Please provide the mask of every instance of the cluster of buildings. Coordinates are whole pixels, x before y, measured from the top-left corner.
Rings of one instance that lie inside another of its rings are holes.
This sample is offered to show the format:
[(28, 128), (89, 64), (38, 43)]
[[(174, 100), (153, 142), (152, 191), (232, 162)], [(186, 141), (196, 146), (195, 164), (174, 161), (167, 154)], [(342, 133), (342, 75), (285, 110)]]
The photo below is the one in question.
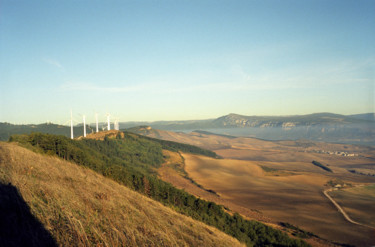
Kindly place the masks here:
[(358, 154), (350, 153), (342, 151), (334, 151), (318, 150), (313, 150), (310, 152), (319, 153), (333, 155), (348, 157), (351, 157), (358, 156)]

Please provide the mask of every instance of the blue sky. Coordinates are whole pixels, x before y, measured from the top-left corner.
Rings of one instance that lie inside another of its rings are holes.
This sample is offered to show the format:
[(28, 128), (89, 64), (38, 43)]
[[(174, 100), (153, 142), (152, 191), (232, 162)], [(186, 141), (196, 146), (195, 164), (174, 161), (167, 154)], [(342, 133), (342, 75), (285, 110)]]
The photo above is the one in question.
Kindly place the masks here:
[(123, 121), (177, 120), (214, 118), (231, 113), (247, 115), (286, 115), (328, 112), (347, 114), (374, 112), (375, 50), (375, 1), (367, 0), (255, 1), (182, 1), (85, 1), (81, 0), (47, 1), (32, 1), (2, 0), (0, 6), (0, 122), (25, 123), (39, 123), (49, 121), (62, 124), (69, 120), (71, 108), (77, 120), (84, 113), (90, 123), (94, 121), (94, 113), (98, 112), (101, 120), (105, 121), (105, 114), (110, 113)]

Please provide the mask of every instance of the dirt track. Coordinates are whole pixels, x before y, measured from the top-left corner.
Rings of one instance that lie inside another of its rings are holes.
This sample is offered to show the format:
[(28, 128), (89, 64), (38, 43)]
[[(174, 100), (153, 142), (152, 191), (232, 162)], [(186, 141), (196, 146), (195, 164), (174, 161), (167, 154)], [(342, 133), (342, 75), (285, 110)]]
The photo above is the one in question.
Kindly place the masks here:
[[(279, 222), (287, 222), (303, 229), (314, 233), (321, 237), (332, 241), (361, 246), (372, 246), (374, 242), (374, 232), (373, 228), (352, 223), (341, 215), (323, 193), (324, 185), (335, 176), (340, 177), (341, 168), (333, 168), (337, 171), (333, 174), (318, 170), (308, 162), (277, 162), (255, 161), (242, 161), (231, 159), (215, 159), (189, 154), (183, 154), (185, 162), (185, 170), (192, 179), (205, 188), (211, 189), (220, 195), (220, 199), (225, 199), (239, 206), (259, 211), (264, 215)], [(268, 172), (259, 170), (262, 165), (277, 170)], [(278, 174), (283, 170), (284, 174)], [(294, 171), (289, 173), (286, 171)]]
[(375, 229), (375, 228), (364, 224), (362, 224), (351, 219), (348, 215), (342, 208), (328, 193), (328, 192), (332, 191), (332, 189), (328, 189), (323, 191), (324, 195), (333, 203), (338, 210), (344, 217), (347, 221), (353, 224), (354, 224), (366, 227), (371, 229)]

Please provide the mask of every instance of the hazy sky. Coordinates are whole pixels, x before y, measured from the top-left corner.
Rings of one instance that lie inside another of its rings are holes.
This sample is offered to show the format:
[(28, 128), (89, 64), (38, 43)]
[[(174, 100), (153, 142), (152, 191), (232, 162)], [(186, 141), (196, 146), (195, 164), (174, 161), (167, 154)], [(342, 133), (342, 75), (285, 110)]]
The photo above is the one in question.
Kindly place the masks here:
[(94, 113), (98, 112), (104, 122), (107, 111), (122, 121), (145, 120), (176, 120), (213, 118), (232, 113), (248, 115), (284, 115), (329, 112), (348, 114), (374, 112), (375, 45), (375, 1), (367, 0), (256, 1), (184, 0), (158, 1), (104, 1), (62, 0), (34, 1), (1, 0), (0, 8), (0, 122), (29, 123), (39, 123), (49, 121), (63, 123), (69, 120), (71, 108), (77, 120), (84, 113), (89, 122), (94, 122)]

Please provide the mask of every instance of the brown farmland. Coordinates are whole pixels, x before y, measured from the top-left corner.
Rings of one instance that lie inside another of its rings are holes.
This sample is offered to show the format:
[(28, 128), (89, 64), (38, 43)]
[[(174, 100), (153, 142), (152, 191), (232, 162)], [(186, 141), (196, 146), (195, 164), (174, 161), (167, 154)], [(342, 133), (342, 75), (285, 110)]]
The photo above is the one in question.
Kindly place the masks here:
[(356, 221), (374, 228), (374, 234), (375, 232), (375, 185), (370, 185), (368, 186), (361, 186), (339, 190), (336, 190), (329, 193), (335, 201), (339, 203), (344, 210), (349, 214), (352, 219)]
[[(229, 138), (221, 136), (193, 133), (189, 134), (158, 131), (158, 138), (187, 143), (210, 149), (224, 158), (216, 159), (190, 154), (183, 154), (185, 161), (184, 167), (189, 177), (206, 189), (215, 191), (220, 197), (224, 205), (228, 206), (235, 212), (245, 208), (249, 212), (258, 212), (258, 216), (254, 213), (253, 218), (272, 218), (271, 222), (287, 222), (318, 235), (323, 238), (338, 243), (344, 243), (359, 246), (370, 246), (375, 244), (375, 234), (373, 229), (356, 225), (348, 222), (329, 200), (323, 194), (324, 189), (338, 184), (347, 188), (353, 185), (375, 183), (375, 177), (351, 173), (349, 169), (365, 169), (375, 171), (375, 152), (373, 147), (315, 142), (311, 141), (267, 141), (251, 138)], [(364, 210), (365, 205), (373, 202), (374, 198), (367, 194), (355, 197), (343, 190), (346, 199), (341, 201), (337, 199), (349, 216), (361, 223), (369, 225), (373, 218), (372, 207), (368, 210)], [(334, 172), (328, 172), (312, 164), (313, 160), (318, 161)], [(210, 199), (215, 196), (210, 193), (196, 192), (199, 196)], [(181, 183), (177, 185), (191, 192), (191, 185)], [(176, 185), (178, 179), (171, 180), (170, 176), (168, 180)], [(248, 217), (252, 217), (251, 213), (244, 214)], [(336, 197), (332, 191), (331, 196)], [(328, 181), (332, 181), (328, 187)]]
[(294, 169), (294, 174), (278, 176), (267, 175), (267, 173), (262, 171), (259, 165), (265, 165), (270, 168), (279, 167), (283, 164), (275, 164), (272, 162), (264, 162), (242, 161), (227, 159), (217, 160), (206, 157), (184, 154), (185, 162), (185, 168), (191, 178), (204, 187), (215, 191), (223, 198), (231, 201), (243, 207), (254, 209), (278, 221), (290, 223), (312, 232), (322, 237), (330, 240), (358, 245), (363, 245), (372, 244), (374, 240), (370, 229), (363, 227), (354, 225), (346, 221), (342, 216), (323, 195), (322, 192), (325, 183), (331, 179), (329, 176), (321, 174), (306, 171), (311, 164), (307, 163), (301, 163), (302, 171), (296, 171), (297, 164), (285, 164), (285, 167)]

